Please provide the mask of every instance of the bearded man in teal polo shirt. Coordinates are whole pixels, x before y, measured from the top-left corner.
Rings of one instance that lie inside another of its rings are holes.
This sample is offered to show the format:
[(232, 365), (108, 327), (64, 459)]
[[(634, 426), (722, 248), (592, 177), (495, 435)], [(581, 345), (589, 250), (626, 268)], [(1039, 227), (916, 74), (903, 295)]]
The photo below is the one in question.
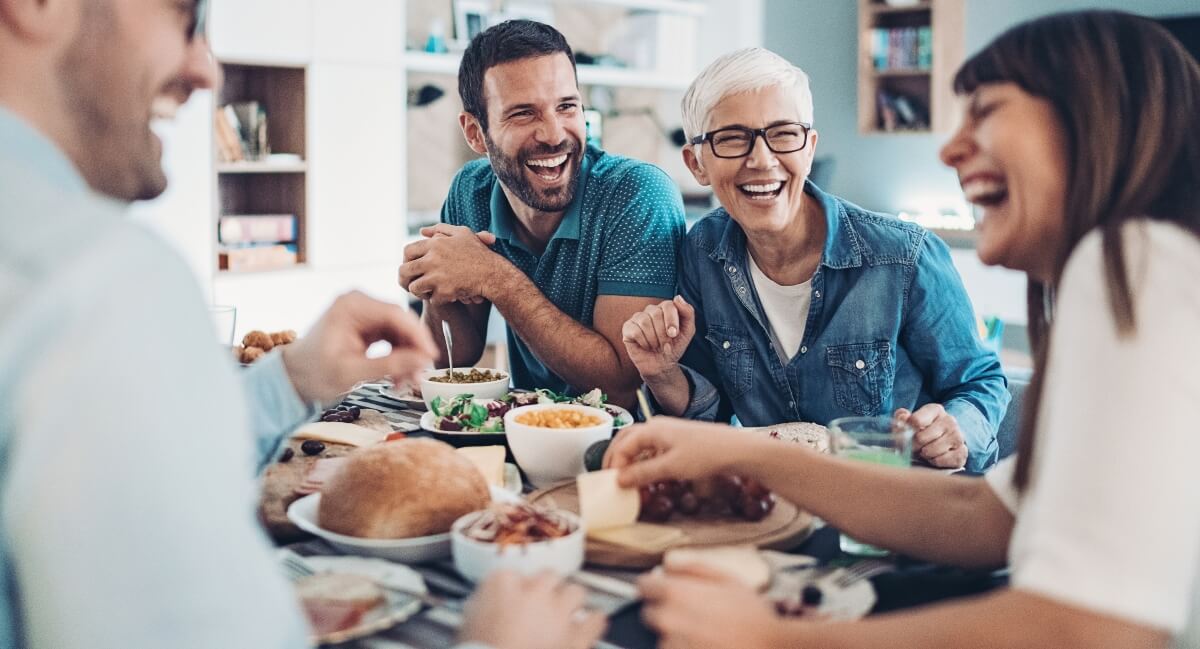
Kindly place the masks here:
[(459, 72), (460, 124), (469, 147), (485, 157), (467, 164), (455, 177), (442, 211), (442, 223), (421, 231), (428, 238), (405, 247), (400, 285), (425, 301), (424, 321), (441, 344), (441, 320), (452, 326), (454, 366), (472, 366), (482, 354), (490, 308), (493, 303), (506, 321), (513, 386), (579, 393), (599, 386), (615, 403), (630, 405), (640, 379), (625, 350), (620, 333), (625, 320), (647, 306), (675, 295), (676, 252), (684, 231), (682, 202), (677, 188), (665, 173), (652, 165), (585, 146), (585, 125), (573, 54), (564, 37), (550, 25), (516, 19), (493, 27), (476, 37), (465, 52)]

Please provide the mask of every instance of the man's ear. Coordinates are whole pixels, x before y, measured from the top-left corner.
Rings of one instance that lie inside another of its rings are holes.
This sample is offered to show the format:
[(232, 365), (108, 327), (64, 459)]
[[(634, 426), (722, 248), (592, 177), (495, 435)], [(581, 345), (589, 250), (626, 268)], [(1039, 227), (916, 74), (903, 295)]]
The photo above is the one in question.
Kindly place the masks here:
[(54, 40), (74, 32), (78, 27), (82, 11), (82, 4), (93, 0), (0, 0), (0, 20), (8, 31), (15, 34), (20, 38), (41, 42)]
[(459, 114), (459, 123), (467, 144), (474, 152), (480, 155), (487, 155), (488, 151), (486, 145), (483, 127), (475, 116), (464, 111)]
[(697, 154), (695, 145), (685, 145), (681, 152), (684, 162), (698, 183), (703, 186), (710, 186), (711, 182), (702, 162)]

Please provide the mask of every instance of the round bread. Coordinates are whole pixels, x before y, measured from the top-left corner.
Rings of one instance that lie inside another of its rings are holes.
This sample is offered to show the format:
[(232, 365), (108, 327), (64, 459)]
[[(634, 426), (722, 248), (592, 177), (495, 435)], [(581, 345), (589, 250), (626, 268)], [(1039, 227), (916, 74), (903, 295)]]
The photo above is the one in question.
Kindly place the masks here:
[(350, 454), (345, 463), (323, 486), (318, 512), (318, 523), (326, 530), (361, 538), (399, 539), (446, 533), (456, 519), (470, 512), (485, 508), (490, 504), (490, 492), (485, 478), (470, 460), (456, 453), (450, 445), (429, 439), (408, 439), (369, 447)]

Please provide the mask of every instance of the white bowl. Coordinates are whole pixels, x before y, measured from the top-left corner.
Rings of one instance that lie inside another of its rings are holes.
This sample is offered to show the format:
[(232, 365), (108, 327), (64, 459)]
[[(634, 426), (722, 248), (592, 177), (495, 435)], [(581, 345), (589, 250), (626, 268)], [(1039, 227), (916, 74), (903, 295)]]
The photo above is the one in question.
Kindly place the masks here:
[[(298, 528), (321, 538), (340, 551), (346, 554), (380, 558), (401, 563), (418, 563), (443, 558), (450, 554), (450, 532), (445, 533), (400, 539), (386, 539), (364, 538), (341, 534), (324, 529), (318, 524), (318, 513), (321, 493), (305, 496), (293, 502), (287, 509), (287, 516)], [(520, 500), (516, 495), (502, 488), (490, 487), (493, 502), (512, 502)]]
[(578, 516), (565, 510), (555, 510), (574, 527), (574, 531), (564, 537), (518, 545), (503, 545), (475, 540), (463, 534), (462, 530), (482, 515), (483, 511), (472, 512), (458, 519), (452, 526), (450, 535), (453, 559), (456, 570), (466, 578), (474, 582), (482, 581), (492, 570), (503, 569), (514, 570), (528, 575), (548, 570), (564, 576), (578, 571), (584, 563), (585, 549), (585, 537), (582, 523)]
[[(532, 484), (541, 487), (572, 478), (585, 471), (584, 454), (587, 448), (597, 441), (610, 439), (613, 432), (613, 418), (606, 410), (575, 404), (536, 404), (512, 409), (505, 414), (504, 420), (506, 437), (514, 458)], [(579, 411), (596, 416), (601, 420), (598, 425), (582, 428), (545, 428), (529, 426), (516, 421), (522, 414), (541, 410), (568, 410)]]
[(479, 383), (442, 383), (429, 380), (431, 376), (445, 375), (448, 370), (444, 369), (427, 370), (420, 375), (420, 385), (422, 396), (427, 408), (432, 409), (432, 400), (440, 395), (445, 401), (462, 394), (472, 394), (475, 398), (489, 400), (499, 400), (508, 394), (509, 390), (510, 377), (509, 373), (491, 368), (455, 368), (455, 372), (464, 371), (468, 372), (473, 369), (501, 374), (504, 378), (494, 381)]

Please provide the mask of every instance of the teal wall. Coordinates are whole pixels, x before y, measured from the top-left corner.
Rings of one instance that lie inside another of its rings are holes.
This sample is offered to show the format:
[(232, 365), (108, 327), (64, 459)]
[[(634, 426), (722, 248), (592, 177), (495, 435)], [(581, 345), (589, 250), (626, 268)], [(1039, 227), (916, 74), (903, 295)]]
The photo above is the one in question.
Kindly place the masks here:
[[(799, 65), (810, 75), (815, 103), (815, 121), (820, 137), (817, 155), (832, 155), (836, 163), (829, 190), (868, 208), (893, 212), (900, 209), (942, 208), (961, 205), (961, 195), (954, 175), (937, 161), (937, 151), (945, 136), (913, 135), (864, 136), (857, 133), (857, 71), (856, 62), (857, 2), (853, 0), (766, 0), (764, 45)], [(966, 52), (976, 52), (1001, 31), (1021, 21), (1052, 12), (1088, 8), (1122, 9), (1156, 16), (1200, 13), (1200, 0), (966, 0)]]

